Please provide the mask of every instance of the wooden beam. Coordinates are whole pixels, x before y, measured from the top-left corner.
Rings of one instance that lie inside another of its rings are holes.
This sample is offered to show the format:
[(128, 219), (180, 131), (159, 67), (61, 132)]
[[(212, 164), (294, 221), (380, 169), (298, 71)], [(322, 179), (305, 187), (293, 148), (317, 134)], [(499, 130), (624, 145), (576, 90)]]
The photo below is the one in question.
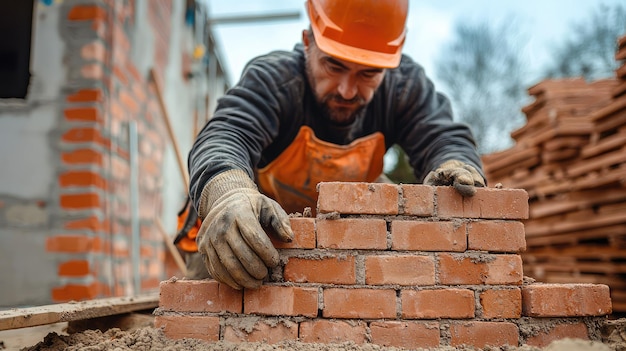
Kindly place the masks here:
[(158, 307), (159, 299), (159, 294), (151, 294), (147, 295), (143, 295), (124, 297), (107, 298), (75, 302), (56, 304), (25, 308), (19, 308), (0, 311), (0, 330), (5, 330), (22, 328), (63, 322), (67, 322), (121, 314), (135, 311), (151, 309)]

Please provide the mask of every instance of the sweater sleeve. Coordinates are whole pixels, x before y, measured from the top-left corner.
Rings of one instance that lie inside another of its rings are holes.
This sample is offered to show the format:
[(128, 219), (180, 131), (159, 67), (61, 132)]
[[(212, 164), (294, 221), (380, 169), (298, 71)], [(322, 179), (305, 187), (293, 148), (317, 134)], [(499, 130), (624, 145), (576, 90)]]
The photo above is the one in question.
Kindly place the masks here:
[(281, 102), (289, 100), (284, 97), (283, 82), (289, 75), (286, 66), (278, 63), (283, 55), (276, 53), (252, 60), (246, 67), (239, 82), (219, 100), (215, 113), (198, 135), (189, 154), (188, 163), (190, 178), (190, 197), (197, 208), (203, 189), (207, 182), (219, 173), (232, 169), (244, 170), (254, 181), (254, 168), (259, 161), (262, 152), (278, 135), (281, 115), (285, 115)]
[(416, 178), (421, 182), (429, 172), (435, 169), (445, 161), (455, 159), (474, 166), (483, 176), (482, 165), (471, 130), (468, 125), (454, 121), (450, 102), (447, 97), (436, 91), (432, 82), (425, 74), (423, 68), (408, 58), (404, 58), (403, 63), (396, 73), (399, 78), (395, 80), (397, 105), (400, 113), (396, 122), (396, 126), (410, 126), (406, 128), (397, 128), (397, 142), (408, 155), (410, 163), (414, 170)]

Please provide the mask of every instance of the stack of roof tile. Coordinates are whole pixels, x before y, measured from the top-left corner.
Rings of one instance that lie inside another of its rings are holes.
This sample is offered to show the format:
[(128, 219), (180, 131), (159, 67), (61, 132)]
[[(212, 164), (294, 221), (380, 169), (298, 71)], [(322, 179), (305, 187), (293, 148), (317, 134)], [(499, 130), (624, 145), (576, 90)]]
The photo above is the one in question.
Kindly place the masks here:
[(619, 48), (615, 58), (623, 64), (615, 71), (616, 78), (588, 83), (581, 79), (551, 80), (544, 81), (530, 88), (529, 92), (536, 100), (522, 109), (527, 117), (527, 124), (511, 134), (517, 143), (513, 148), (482, 157), (490, 185), (501, 183), (505, 188), (525, 188), (529, 194), (530, 215), (525, 224), (528, 249), (523, 255), (525, 274), (542, 281), (562, 283), (567, 282), (603, 283), (611, 287), (614, 312), (626, 312), (626, 35), (618, 40)]

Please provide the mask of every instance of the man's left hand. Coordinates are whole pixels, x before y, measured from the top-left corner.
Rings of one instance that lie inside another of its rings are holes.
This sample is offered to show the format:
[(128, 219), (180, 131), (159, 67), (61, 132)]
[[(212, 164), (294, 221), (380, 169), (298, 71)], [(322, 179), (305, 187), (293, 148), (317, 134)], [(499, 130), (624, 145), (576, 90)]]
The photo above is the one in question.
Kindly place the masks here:
[(474, 195), (476, 191), (475, 187), (485, 187), (485, 181), (479, 172), (472, 166), (457, 160), (450, 160), (445, 162), (435, 170), (430, 172), (425, 178), (423, 183), (427, 185), (440, 186), (453, 186), (463, 197), (470, 197)]

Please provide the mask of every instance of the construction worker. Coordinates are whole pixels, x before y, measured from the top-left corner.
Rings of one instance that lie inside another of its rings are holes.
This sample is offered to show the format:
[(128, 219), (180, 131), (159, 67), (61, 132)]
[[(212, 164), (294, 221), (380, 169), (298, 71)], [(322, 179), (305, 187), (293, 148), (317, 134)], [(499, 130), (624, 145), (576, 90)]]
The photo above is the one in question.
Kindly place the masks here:
[(294, 238), (287, 213), (303, 211), (305, 207), (316, 208), (316, 185), (323, 181), (373, 182), (383, 173), (383, 155), (392, 145), (398, 144), (406, 153), (417, 178), (430, 185), (452, 185), (465, 196), (473, 195), (475, 186), (486, 186), (472, 133), (467, 126), (453, 122), (449, 100), (436, 91), (421, 66), (401, 53), (405, 41), (408, 0), (307, 0), (306, 5), (311, 27), (302, 33), (302, 42), (289, 52), (274, 52), (254, 59), (247, 64), (238, 83), (220, 99), (214, 115), (199, 134), (189, 156), (190, 196), (198, 216), (199, 231), (190, 236), (186, 230), (182, 241), (189, 251), (200, 251), (187, 259), (191, 278), (212, 277), (236, 289), (259, 287), (268, 273), (268, 268), (278, 265), (279, 254), (269, 240), (268, 234), (286, 242)]

